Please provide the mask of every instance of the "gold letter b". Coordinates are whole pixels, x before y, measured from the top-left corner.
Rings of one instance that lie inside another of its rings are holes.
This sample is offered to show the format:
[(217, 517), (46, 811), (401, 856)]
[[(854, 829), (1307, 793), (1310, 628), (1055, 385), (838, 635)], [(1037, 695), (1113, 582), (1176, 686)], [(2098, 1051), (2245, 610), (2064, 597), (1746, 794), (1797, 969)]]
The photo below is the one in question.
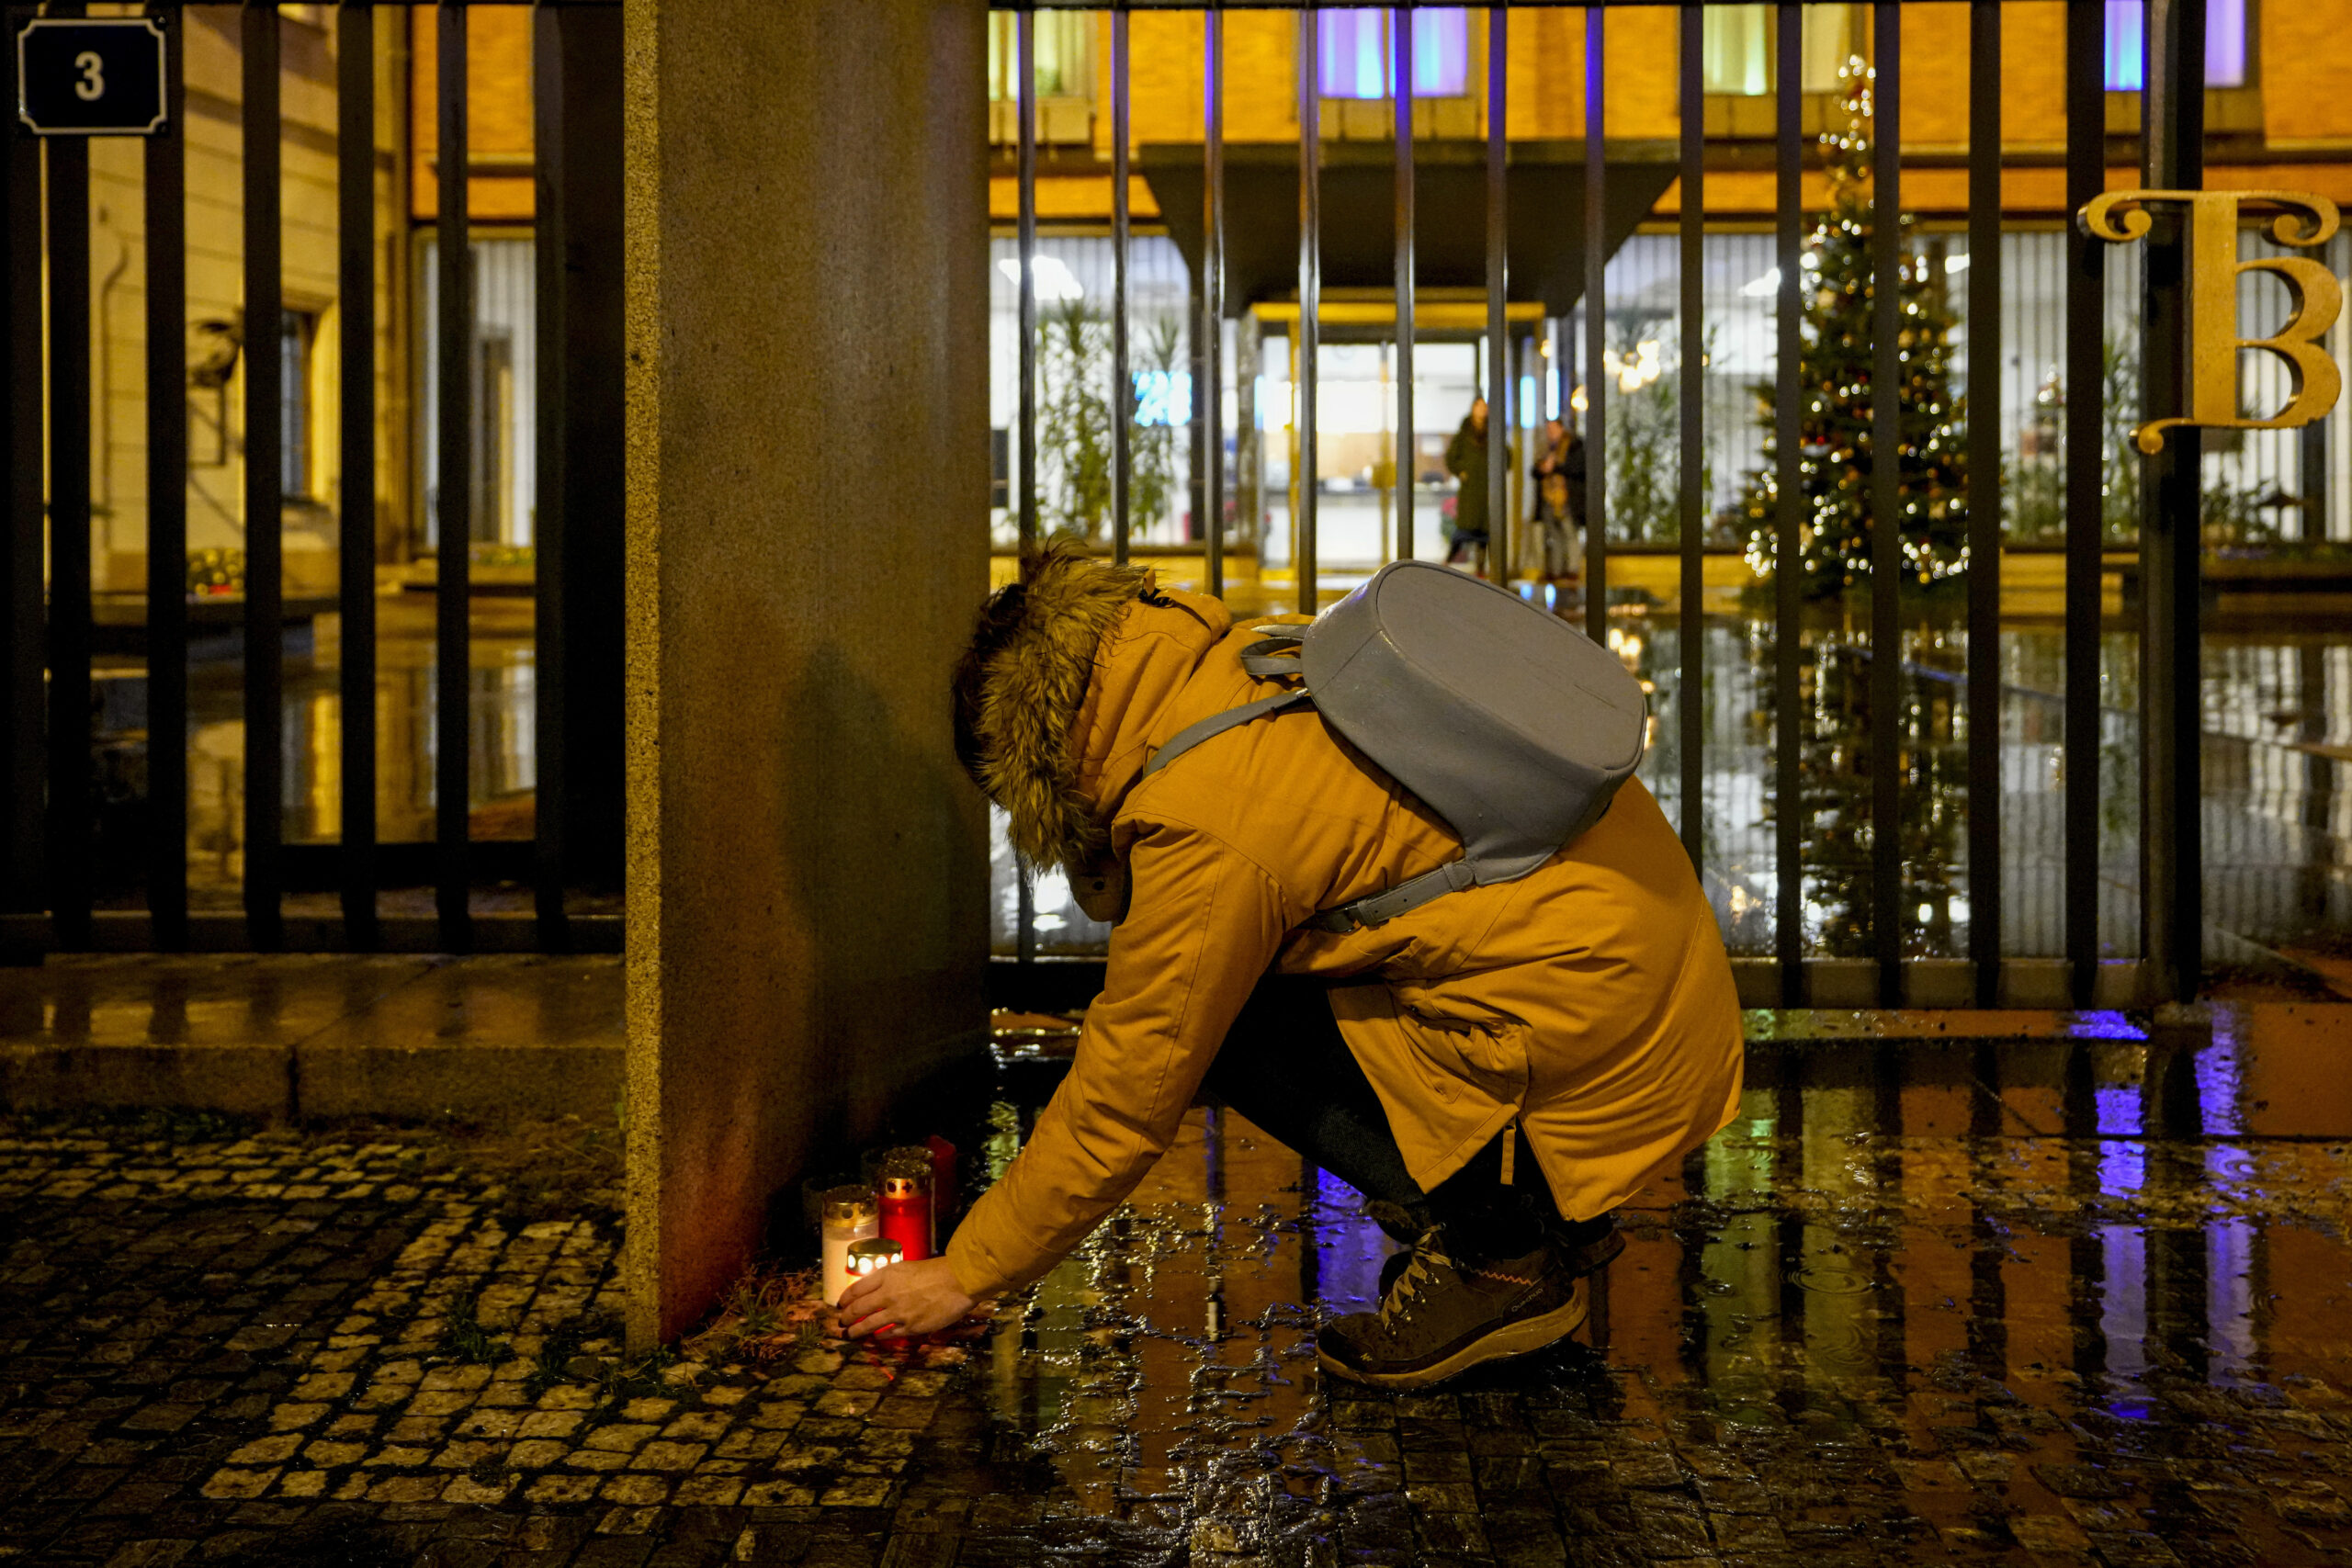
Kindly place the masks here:
[[(2343, 385), (2340, 368), (2317, 343), (2340, 315), (2343, 291), (2336, 277), (2315, 260), (2299, 256), (2240, 261), (2236, 254), (2241, 205), (2256, 202), (2285, 209), (2272, 222), (2271, 233), (2281, 244), (2317, 247), (2337, 232), (2340, 219), (2335, 203), (2318, 195), (2281, 191), (2215, 192), (2142, 189), (2105, 193), (2087, 203), (2079, 218), (2086, 233), (2115, 243), (2144, 237), (2152, 221), (2141, 205), (2155, 200), (2187, 205), (2189, 285), (2189, 408), (2185, 415), (2157, 419), (2139, 426), (2133, 442), (2143, 454), (2159, 453), (2166, 428), (2182, 425), (2259, 429), (2293, 428), (2319, 419), (2334, 406)], [(2242, 348), (2269, 351), (2287, 362), (2294, 390), (2285, 406), (2270, 418), (2241, 418), (2238, 404), (2237, 354)], [(2291, 308), (2287, 321), (2271, 337), (2242, 338), (2237, 335), (2237, 279), (2245, 272), (2274, 272), (2287, 284)]]

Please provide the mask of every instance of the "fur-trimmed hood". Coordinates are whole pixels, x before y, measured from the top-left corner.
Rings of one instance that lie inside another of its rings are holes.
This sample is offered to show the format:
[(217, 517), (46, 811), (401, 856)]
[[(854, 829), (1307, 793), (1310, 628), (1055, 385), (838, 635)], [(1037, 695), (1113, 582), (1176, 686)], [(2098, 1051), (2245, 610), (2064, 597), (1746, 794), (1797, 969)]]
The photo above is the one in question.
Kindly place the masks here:
[(982, 750), (977, 776), (984, 791), (1009, 814), (1012, 846), (1037, 867), (1079, 865), (1096, 859), (1108, 843), (1110, 823), (1148, 757), (1151, 722), (1232, 623), (1222, 604), (1193, 593), (1158, 590), (1148, 570), (1092, 559), (1073, 547), (1057, 546), (1023, 560), (1018, 621), (984, 666), (977, 732)]

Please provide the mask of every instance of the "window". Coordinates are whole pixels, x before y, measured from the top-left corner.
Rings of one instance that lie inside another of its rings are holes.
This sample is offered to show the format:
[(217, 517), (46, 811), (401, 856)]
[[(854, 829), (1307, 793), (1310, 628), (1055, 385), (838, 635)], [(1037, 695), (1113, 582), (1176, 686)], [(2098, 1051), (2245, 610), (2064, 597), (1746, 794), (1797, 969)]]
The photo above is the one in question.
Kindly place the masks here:
[[(1038, 98), (1091, 97), (1093, 31), (1091, 13), (1041, 11), (1033, 13)], [(1008, 103), (1019, 101), (1017, 18), (1010, 13), (997, 13), (990, 17), (989, 76), (991, 100)]]
[(473, 374), (475, 488), (471, 503), (473, 537), (481, 541), (503, 544), (528, 536), (515, 527), (512, 476), (515, 466), (518, 426), (515, 343), (512, 330), (486, 323), (478, 330)]
[[(1077, 146), (1091, 140), (1095, 14), (1065, 11), (1033, 12), (1035, 59), (1035, 130), (1040, 144)], [(1011, 145), (1018, 141), (1020, 111), (1017, 19), (1012, 14), (996, 13), (989, 19), (990, 138), (995, 144)]]
[[(2247, 0), (2209, 0), (2207, 14), (2207, 88), (2240, 88), (2248, 85), (2248, 30)], [(2144, 9), (2142, 0), (2105, 0), (2105, 75), (2108, 91), (2138, 92), (2144, 88), (2145, 49)]]
[[(1322, 12), (1317, 15), (1318, 72), (1323, 95), (1332, 98), (1377, 99), (1389, 97), (1394, 90), (1393, 45), (1387, 8), (1363, 8)], [(1420, 97), (1454, 97), (1467, 93), (1468, 25), (1465, 7), (1419, 9), (1412, 13), (1412, 95)]]
[[(449, 474), (449, 481), (467, 483), (471, 541), (508, 551), (529, 549), (536, 542), (536, 471), (530, 459), (537, 421), (534, 389), (537, 374), (537, 279), (534, 239), (478, 232), (470, 244), (474, 310), (472, 342), (465, 358), (472, 401), (467, 469)], [(439, 334), (430, 329), (439, 302), (440, 256), (430, 227), (414, 231), (416, 295), (412, 320), (425, 326), (417, 335), (421, 396), (412, 406), (423, 472), (413, 538), (425, 550), (440, 547), (438, 502), (444, 478), (440, 423), (441, 357)], [(492, 557), (519, 565), (519, 557)]]
[[(1777, 50), (1775, 6), (1760, 4), (1710, 6), (1702, 11), (1703, 86), (1706, 93), (1742, 96), (1762, 96), (1773, 92)], [(1818, 94), (1838, 91), (1840, 70), (1850, 57), (1867, 54), (1866, 35), (1859, 6), (1851, 5), (1808, 5), (1803, 10), (1803, 92)]]
[(282, 312), (280, 340), (281, 493), (288, 502), (313, 498), (311, 451), (313, 426), (311, 401), (311, 359), (320, 318), (312, 312), (288, 309)]

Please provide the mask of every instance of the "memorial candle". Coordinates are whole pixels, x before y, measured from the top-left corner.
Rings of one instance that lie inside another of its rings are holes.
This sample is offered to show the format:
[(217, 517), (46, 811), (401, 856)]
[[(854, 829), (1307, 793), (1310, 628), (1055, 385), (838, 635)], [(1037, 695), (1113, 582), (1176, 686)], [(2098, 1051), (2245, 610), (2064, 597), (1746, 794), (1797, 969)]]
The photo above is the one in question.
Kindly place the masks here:
[(899, 1243), (906, 1260), (919, 1260), (932, 1257), (934, 1251), (932, 1173), (927, 1153), (919, 1157), (896, 1156), (885, 1164), (879, 1182), (879, 1235)]
[(844, 1284), (865, 1277), (902, 1260), (899, 1243), (887, 1237), (872, 1237), (853, 1243), (847, 1250)]
[(863, 1187), (841, 1187), (828, 1190), (822, 1198), (822, 1235), (820, 1296), (827, 1304), (838, 1304), (842, 1291), (855, 1276), (849, 1264), (853, 1246), (878, 1235), (878, 1215), (874, 1195)]
[[(878, 1189), (880, 1173), (903, 1161), (933, 1168), (934, 1157), (927, 1145), (910, 1145), (890, 1147), (884, 1150), (876, 1169)], [(941, 1215), (941, 1195), (934, 1170), (933, 1179), (928, 1189), (933, 1207), (932, 1219), (933, 1251), (936, 1251), (936, 1241)]]

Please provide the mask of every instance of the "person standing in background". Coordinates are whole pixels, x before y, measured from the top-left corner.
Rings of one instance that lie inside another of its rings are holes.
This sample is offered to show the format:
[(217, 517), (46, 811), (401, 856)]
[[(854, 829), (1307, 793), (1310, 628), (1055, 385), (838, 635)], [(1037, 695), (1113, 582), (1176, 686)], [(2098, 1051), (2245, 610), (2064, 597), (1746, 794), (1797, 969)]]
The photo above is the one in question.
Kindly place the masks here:
[(1489, 510), (1487, 490), (1487, 404), (1484, 399), (1474, 399), (1466, 417), (1450, 442), (1445, 454), (1446, 468), (1458, 484), (1447, 565), (1454, 565), (1469, 557), (1476, 573), (1485, 575), (1489, 535)]
[(1575, 580), (1580, 575), (1586, 515), (1586, 455), (1583, 442), (1574, 427), (1555, 419), (1545, 423), (1545, 445), (1532, 468), (1536, 526), (1542, 543), (1544, 581)]

